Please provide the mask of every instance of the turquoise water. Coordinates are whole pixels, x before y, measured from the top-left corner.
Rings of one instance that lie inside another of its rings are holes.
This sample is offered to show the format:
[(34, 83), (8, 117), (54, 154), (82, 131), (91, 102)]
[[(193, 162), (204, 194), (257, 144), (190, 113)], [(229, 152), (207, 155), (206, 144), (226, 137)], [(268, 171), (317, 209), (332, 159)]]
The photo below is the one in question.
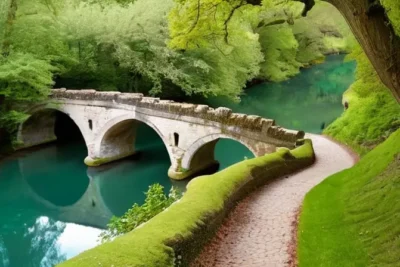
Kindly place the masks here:
[[(0, 163), (0, 267), (21, 267), (52, 266), (98, 244), (98, 236), (112, 215), (121, 215), (135, 203), (141, 203), (145, 200), (143, 193), (152, 183), (161, 183), (167, 191), (172, 185), (184, 189), (186, 182), (171, 181), (167, 176), (167, 171), (170, 166), (168, 154), (161, 140), (155, 132), (148, 127), (142, 126), (139, 130), (136, 147), (142, 152), (138, 159), (129, 159), (97, 168), (88, 168), (82, 163), (87, 154), (86, 148), (82, 142), (49, 145), (16, 154)], [(343, 109), (340, 102), (341, 95), (351, 82), (353, 78), (354, 63), (341, 64), (342, 56), (328, 57), (327, 63), (303, 71), (302, 74), (289, 81), (278, 84), (261, 84), (248, 89), (240, 104), (236, 104), (221, 98), (208, 100), (209, 104), (216, 106), (229, 106), (237, 112), (256, 114), (276, 119), (278, 124), (290, 128), (295, 128), (318, 133), (323, 122), (327, 123), (340, 115)], [(250, 151), (239, 143), (231, 140), (222, 139), (217, 144), (215, 153), (216, 159), (220, 161), (222, 168), (252, 156)]]
[(343, 92), (351, 85), (354, 80), (354, 72), (356, 65), (355, 61), (347, 62), (343, 63), (344, 55), (333, 55), (326, 58), (326, 62), (308, 69), (303, 69), (300, 74), (287, 81), (279, 83), (263, 83), (247, 89), (242, 97), (240, 103), (236, 103), (224, 98), (216, 98), (210, 99), (206, 102), (215, 107), (223, 106), (231, 108), (236, 112), (257, 115), (267, 118), (275, 119), (277, 124), (285, 128), (302, 130), (313, 133), (321, 133), (323, 127), (334, 121), (343, 111), (341, 100)]

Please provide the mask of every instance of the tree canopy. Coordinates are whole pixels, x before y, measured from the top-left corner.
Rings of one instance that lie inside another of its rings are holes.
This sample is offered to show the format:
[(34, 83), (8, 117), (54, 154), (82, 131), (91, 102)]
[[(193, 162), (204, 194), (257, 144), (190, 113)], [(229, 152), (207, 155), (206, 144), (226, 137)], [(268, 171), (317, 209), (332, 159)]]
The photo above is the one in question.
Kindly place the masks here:
[[(24, 119), (23, 108), (25, 103), (45, 99), (51, 87), (65, 87), (73, 89), (93, 88), (99, 90), (116, 90), (128, 92), (139, 92), (169, 98), (182, 98), (194, 95), (209, 96), (222, 95), (235, 99), (239, 98), (248, 82), (254, 79), (281, 81), (297, 74), (300, 68), (322, 60), (325, 54), (351, 50), (350, 33), (339, 13), (331, 6), (317, 3), (314, 8), (316, 13), (309, 12), (308, 17), (302, 17), (310, 5), (296, 1), (264, 0), (262, 4), (255, 1), (231, 0), (70, 0), (63, 1), (46, 0), (5, 0), (0, 5), (0, 42), (1, 46), (0, 67), (0, 126)], [(317, 15), (321, 12), (328, 12), (341, 19), (340, 23), (326, 21)]]

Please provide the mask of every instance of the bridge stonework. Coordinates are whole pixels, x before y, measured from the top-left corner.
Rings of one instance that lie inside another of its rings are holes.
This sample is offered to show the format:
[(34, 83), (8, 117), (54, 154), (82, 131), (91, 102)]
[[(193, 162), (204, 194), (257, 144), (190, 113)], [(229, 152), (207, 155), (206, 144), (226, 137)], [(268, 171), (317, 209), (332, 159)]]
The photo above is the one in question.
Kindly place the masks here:
[(219, 138), (228, 138), (238, 141), (248, 148), (256, 157), (275, 151), (277, 147), (295, 148), (296, 141), (304, 137), (304, 132), (288, 130), (275, 125), (275, 121), (257, 116), (233, 113), (229, 108), (220, 108), (214, 109), (208, 106), (174, 102), (157, 98), (145, 97), (141, 94), (113, 92), (98, 92), (94, 90), (76, 90), (54, 89), (49, 100), (44, 103), (38, 103), (27, 112), (32, 115), (20, 126), (18, 137), (21, 149), (56, 140), (54, 131), (55, 119), (54, 111), (59, 111), (68, 115), (78, 126), (84, 138), (88, 151), (88, 155), (84, 162), (89, 166), (97, 166), (132, 155), (136, 152), (135, 148), (136, 128), (139, 123), (145, 123), (156, 131), (166, 146), (171, 162), (171, 166), (168, 172), (169, 177), (175, 179), (183, 179), (209, 168), (218, 164), (214, 157), (214, 148)]

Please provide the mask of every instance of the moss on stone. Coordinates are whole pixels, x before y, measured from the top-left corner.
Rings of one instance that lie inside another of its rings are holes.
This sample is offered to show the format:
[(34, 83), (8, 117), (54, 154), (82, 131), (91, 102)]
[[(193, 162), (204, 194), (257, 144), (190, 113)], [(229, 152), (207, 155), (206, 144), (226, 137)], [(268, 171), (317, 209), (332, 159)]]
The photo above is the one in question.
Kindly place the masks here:
[(179, 257), (180, 264), (184, 266), (189, 263), (203, 245), (208, 237), (212, 236), (229, 209), (240, 199), (253, 189), (278, 176), (284, 175), (307, 166), (314, 162), (314, 154), (311, 141), (307, 139), (303, 145), (293, 150), (281, 149), (274, 153), (241, 162), (215, 174), (198, 177), (190, 182), (187, 187), (187, 191), (182, 199), (172, 205), (166, 210), (133, 231), (116, 239), (111, 242), (103, 244), (76, 257), (60, 265), (65, 267), (72, 266), (153, 266), (173, 266)]
[(132, 152), (134, 153), (121, 154), (117, 156), (113, 157), (95, 158), (94, 159), (90, 157), (89, 156), (85, 158), (84, 162), (87, 166), (92, 167), (97, 167), (102, 165), (108, 163), (122, 159), (128, 157), (135, 155), (138, 152)]
[(55, 136), (50, 138), (42, 140), (41, 142), (35, 143), (36, 144), (27, 145), (21, 140), (12, 140), (12, 145), (14, 150), (20, 150), (30, 148), (36, 146), (38, 146), (50, 143), (57, 141), (57, 137)]
[(191, 169), (186, 169), (182, 167), (179, 166), (176, 171), (171, 168), (168, 171), (168, 175), (171, 179), (178, 180), (182, 180), (197, 176), (197, 175), (204, 174), (208, 174), (213, 173), (217, 171), (219, 166), (219, 162), (217, 161), (213, 161), (206, 164), (200, 165), (195, 168)]

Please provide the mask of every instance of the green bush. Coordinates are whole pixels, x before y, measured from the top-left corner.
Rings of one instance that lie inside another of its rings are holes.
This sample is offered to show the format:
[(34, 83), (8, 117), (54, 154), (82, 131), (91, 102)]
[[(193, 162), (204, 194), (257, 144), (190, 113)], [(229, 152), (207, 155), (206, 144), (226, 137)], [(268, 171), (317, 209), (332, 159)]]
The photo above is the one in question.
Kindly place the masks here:
[(168, 197), (164, 192), (164, 187), (159, 184), (154, 184), (149, 186), (149, 190), (145, 193), (146, 197), (144, 205), (139, 205), (135, 203), (132, 208), (127, 211), (123, 216), (119, 217), (113, 216), (108, 225), (108, 229), (102, 232), (100, 236), (103, 242), (109, 241), (116, 237), (129, 232), (152, 218), (170, 206), (174, 202), (178, 200), (182, 196), (176, 189), (172, 187), (170, 191)]

